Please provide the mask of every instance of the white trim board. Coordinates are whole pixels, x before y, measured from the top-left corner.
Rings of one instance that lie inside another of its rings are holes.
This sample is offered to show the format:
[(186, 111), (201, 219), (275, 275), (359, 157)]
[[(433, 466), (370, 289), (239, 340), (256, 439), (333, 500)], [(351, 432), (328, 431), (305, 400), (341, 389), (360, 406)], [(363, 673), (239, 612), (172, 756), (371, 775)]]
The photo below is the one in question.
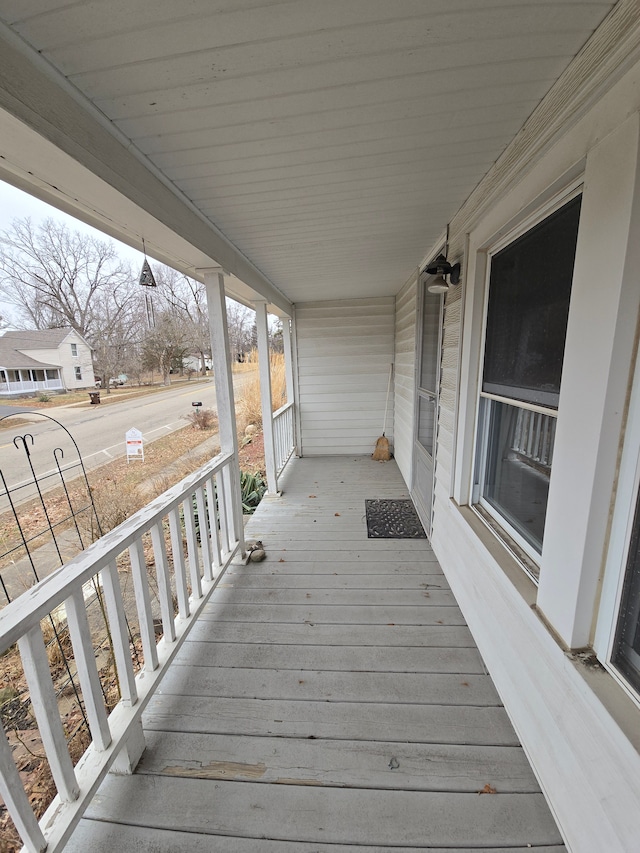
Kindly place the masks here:
[[(640, 830), (640, 755), (579, 672), (526, 601), (467, 520), (468, 514), (450, 502), (446, 507), (440, 501), (437, 525), (434, 529), (433, 547), (488, 667), (515, 728), (525, 747), (570, 851), (582, 853), (627, 853), (636, 848)], [(466, 571), (472, 564), (473, 574)]]

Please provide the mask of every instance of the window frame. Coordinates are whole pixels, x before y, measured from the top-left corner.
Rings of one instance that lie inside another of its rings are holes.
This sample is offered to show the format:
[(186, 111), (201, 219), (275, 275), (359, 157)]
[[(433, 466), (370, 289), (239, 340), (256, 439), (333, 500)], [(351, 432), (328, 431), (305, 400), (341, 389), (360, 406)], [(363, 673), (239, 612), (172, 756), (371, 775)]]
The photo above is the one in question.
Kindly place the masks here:
[(71, 342), (73, 343), (70, 343), (71, 350), (71, 354), (73, 358), (77, 358), (79, 357), (78, 348), (78, 344), (75, 342)]
[[(569, 186), (532, 212), (484, 248), (485, 260), (481, 315), (480, 345), (477, 363), (475, 406), (469, 489), (469, 506), (498, 539), (504, 544), (534, 583), (538, 583), (542, 553), (537, 551), (515, 528), (480, 495), (479, 472), (486, 471), (488, 440), (487, 436), (490, 413), (490, 406), (481, 404), (482, 400), (501, 402), (519, 409), (528, 410), (555, 417), (557, 423), (558, 409), (482, 391), (483, 381), (492, 262), (495, 256), (584, 192), (583, 180), (581, 176)], [(484, 417), (485, 425), (480, 423)]]
[(75, 375), (75, 380), (78, 381), (82, 381), (82, 369), (80, 365), (76, 365), (74, 369)]
[[(420, 289), (419, 299), (420, 327), (417, 344), (415, 384), (414, 443), (429, 459), (435, 468), (435, 460), (437, 449), (438, 407), (441, 376), (441, 356), (444, 325), (444, 299), (442, 294), (436, 297), (432, 294), (427, 294), (428, 285), (433, 277), (422, 275), (417, 282)], [(431, 298), (438, 299), (438, 333), (435, 348), (435, 386), (433, 391), (424, 387), (422, 383), (422, 361), (424, 346), (425, 331), (424, 326), (424, 312), (427, 298)], [(420, 439), (419, 434), (420, 401), (433, 406), (433, 432), (432, 451), (430, 452)]]
[(612, 658), (616, 650), (615, 644), (631, 544), (636, 506), (640, 496), (640, 348), (635, 359), (628, 413), (620, 459), (619, 476), (613, 507), (609, 545), (607, 549), (600, 602), (597, 613), (593, 648), (599, 661), (636, 704), (640, 707), (640, 694), (613, 662)]

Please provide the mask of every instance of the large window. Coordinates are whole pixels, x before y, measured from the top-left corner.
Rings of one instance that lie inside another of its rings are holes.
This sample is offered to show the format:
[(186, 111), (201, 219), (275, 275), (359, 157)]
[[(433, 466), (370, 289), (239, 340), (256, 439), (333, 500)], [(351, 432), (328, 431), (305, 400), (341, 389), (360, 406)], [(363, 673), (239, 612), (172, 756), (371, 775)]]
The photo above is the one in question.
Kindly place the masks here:
[(517, 545), (536, 561), (542, 546), (565, 341), (580, 209), (580, 196), (576, 196), (541, 222), (491, 257), (474, 487), (474, 502), (490, 515)]
[(636, 702), (640, 703), (640, 354), (636, 354), (635, 372), (624, 431), (624, 442), (620, 459), (615, 502), (611, 524), (608, 551), (602, 586), (599, 611), (593, 647), (600, 661), (615, 674), (630, 691)]
[(612, 658), (612, 662), (636, 690), (640, 692), (640, 498), (637, 503), (629, 548), (628, 557)]

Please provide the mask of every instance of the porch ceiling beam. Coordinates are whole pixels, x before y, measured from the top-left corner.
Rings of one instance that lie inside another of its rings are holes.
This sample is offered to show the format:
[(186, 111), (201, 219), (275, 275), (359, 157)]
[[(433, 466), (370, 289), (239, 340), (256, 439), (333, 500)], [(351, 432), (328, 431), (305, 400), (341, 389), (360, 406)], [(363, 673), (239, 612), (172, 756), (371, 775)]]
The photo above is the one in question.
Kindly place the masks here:
[(186, 198), (177, 189), (148, 159), (42, 57), (34, 51), (5, 26), (0, 25), (0, 107), (69, 156), (137, 206), (243, 282), (269, 302), (287, 314), (291, 313), (291, 303), (277, 287)]

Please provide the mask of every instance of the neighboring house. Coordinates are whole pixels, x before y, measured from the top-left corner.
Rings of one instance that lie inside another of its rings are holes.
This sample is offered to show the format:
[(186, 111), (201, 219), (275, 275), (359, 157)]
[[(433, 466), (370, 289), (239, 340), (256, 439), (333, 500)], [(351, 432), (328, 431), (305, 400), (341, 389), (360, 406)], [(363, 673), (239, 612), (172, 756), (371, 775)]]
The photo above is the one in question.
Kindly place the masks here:
[[(369, 455), (383, 429), (441, 564), (572, 853), (631, 853), (640, 840), (640, 10), (637, 0), (613, 3), (507, 2), (488, 7), (464, 1), (331, 4), (332, 26), (324, 32), (323, 4), (287, 3), (291, 17), (278, 23), (271, 5), (228, 3), (211, 51), (201, 14), (183, 37), (178, 3), (165, 2), (162, 42), (140, 12), (126, 40), (99, 4), (85, 6), (82, 29), (72, 35), (69, 12), (48, 9), (43, 0), (21, 19), (3, 46), (2, 104), (16, 142), (4, 161), (10, 180), (129, 240), (143, 234), (158, 256), (205, 280), (211, 318), (222, 449), (234, 458), (231, 397), (220, 394), (230, 355), (224, 336), (224, 288), (257, 308), (259, 343), (267, 338), (267, 309), (281, 316), (299, 456)], [(460, 283), (429, 272), (440, 252), (461, 265)], [(266, 441), (270, 493), (277, 491), (277, 473)], [(391, 364), (391, 401), (385, 418)]]
[[(202, 355), (189, 355), (182, 358), (183, 369), (186, 371), (193, 371), (200, 373), (202, 369)], [(205, 369), (209, 370), (212, 366), (211, 358), (205, 357)]]
[(0, 396), (14, 396), (41, 391), (58, 393), (95, 386), (91, 348), (74, 329), (61, 329), (16, 331), (6, 331), (0, 337)]

